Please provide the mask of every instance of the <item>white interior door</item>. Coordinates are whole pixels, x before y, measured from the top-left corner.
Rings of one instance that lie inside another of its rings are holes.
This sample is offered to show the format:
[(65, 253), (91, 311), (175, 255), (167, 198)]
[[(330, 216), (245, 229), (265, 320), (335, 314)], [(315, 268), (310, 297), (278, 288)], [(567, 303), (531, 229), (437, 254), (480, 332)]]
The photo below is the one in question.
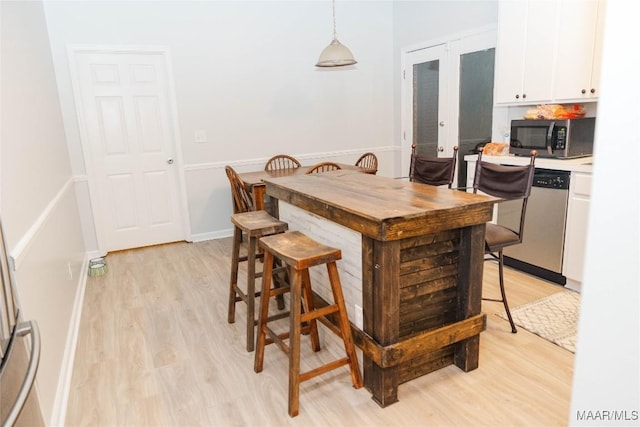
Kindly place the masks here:
[(81, 129), (93, 211), (100, 250), (104, 252), (182, 240), (186, 239), (186, 227), (178, 164), (176, 163), (177, 141), (174, 125), (175, 120), (165, 55), (155, 52), (106, 52), (76, 51), (73, 56), (71, 71)]
[(402, 152), (402, 175), (408, 177), (412, 145), (416, 144), (418, 153), (423, 155), (436, 156), (439, 150), (445, 151), (445, 127), (447, 123), (447, 101), (448, 74), (446, 72), (447, 44), (442, 44), (410, 52), (405, 55), (404, 62), (404, 80), (405, 107)]

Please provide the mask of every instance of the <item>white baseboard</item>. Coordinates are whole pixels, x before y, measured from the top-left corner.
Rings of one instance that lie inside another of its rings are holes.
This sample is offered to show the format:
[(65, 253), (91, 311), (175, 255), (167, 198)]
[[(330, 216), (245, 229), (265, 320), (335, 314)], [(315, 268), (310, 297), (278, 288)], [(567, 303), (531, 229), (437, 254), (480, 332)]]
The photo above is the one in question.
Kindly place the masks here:
[(565, 288), (581, 293), (581, 287), (582, 283), (581, 282), (577, 282), (570, 279), (567, 279), (567, 281), (565, 285)]
[(191, 235), (192, 242), (200, 242), (209, 240), (213, 240), (232, 236), (233, 232), (233, 229), (223, 229), (225, 230), (220, 230), (213, 232), (194, 234)]
[(67, 335), (67, 339), (56, 392), (56, 397), (53, 406), (51, 418), (48, 424), (50, 426), (64, 426), (65, 422), (74, 365), (82, 311), (87, 280), (88, 264), (89, 260), (93, 257), (90, 253), (86, 253), (83, 262), (78, 280), (78, 288), (76, 294), (71, 318)]

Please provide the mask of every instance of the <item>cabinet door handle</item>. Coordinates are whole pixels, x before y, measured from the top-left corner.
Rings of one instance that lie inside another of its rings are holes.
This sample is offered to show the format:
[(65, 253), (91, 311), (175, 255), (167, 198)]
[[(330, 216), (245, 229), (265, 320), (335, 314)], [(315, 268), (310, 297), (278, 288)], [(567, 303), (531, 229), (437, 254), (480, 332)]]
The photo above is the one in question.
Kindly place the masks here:
[(519, 99), (520, 95), (518, 94), (516, 94), (515, 97), (517, 99)]
[(523, 94), (522, 97), (524, 100), (526, 98), (526, 94)]
[(596, 92), (595, 88), (593, 88), (590, 90), (590, 94), (591, 92), (592, 94)]
[(585, 88), (584, 90), (583, 88), (581, 91), (582, 94), (585, 94), (586, 92)]

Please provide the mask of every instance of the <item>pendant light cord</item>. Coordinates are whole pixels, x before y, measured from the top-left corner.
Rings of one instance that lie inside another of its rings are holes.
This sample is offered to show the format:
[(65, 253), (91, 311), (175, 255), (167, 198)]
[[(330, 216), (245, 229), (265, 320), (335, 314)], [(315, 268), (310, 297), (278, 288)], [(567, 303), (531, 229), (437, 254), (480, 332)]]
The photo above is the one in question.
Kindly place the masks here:
[(336, 27), (336, 23), (335, 4), (335, 0), (332, 0), (333, 18), (333, 39), (336, 40), (337, 38)]

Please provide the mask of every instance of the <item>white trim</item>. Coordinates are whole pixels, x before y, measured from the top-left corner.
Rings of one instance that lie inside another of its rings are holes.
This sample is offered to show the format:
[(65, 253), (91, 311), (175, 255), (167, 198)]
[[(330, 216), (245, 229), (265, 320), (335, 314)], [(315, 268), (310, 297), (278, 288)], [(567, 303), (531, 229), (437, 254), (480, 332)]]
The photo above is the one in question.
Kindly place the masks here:
[(37, 237), (44, 225), (52, 214), (68, 190), (73, 187), (74, 179), (70, 177), (52, 199), (27, 231), (13, 248), (10, 255), (13, 260), (13, 269), (18, 270), (23, 260), (25, 255)]
[(459, 40), (470, 37), (476, 36), (493, 31), (497, 31), (497, 24), (490, 24), (488, 25), (456, 33), (417, 43), (401, 48), (401, 55), (415, 51)]
[(184, 172), (184, 166), (183, 153), (180, 135), (179, 117), (177, 105), (177, 100), (175, 88), (175, 81), (172, 66), (173, 62), (170, 49), (167, 45), (166, 47), (162, 47), (165, 61), (165, 70), (167, 74), (168, 97), (170, 102), (172, 126), (175, 145), (175, 151), (174, 156), (178, 170), (178, 186), (180, 193), (178, 196), (181, 202), (180, 206), (183, 231), (185, 240), (192, 241), (190, 219), (188, 204), (187, 189), (186, 180)]
[(201, 233), (192, 235), (192, 243), (195, 243), (210, 240), (214, 240), (224, 238), (231, 237), (233, 233), (233, 229), (225, 229), (213, 232)]
[(83, 115), (83, 111), (76, 55), (83, 53), (109, 53), (116, 54), (123, 53), (158, 54), (163, 57), (167, 81), (167, 97), (170, 104), (169, 108), (171, 117), (175, 152), (173, 154), (178, 175), (179, 206), (183, 237), (187, 241), (191, 241), (191, 231), (186, 182), (184, 171), (181, 140), (180, 136), (175, 85), (169, 46), (147, 45), (72, 45), (67, 45), (67, 49), (70, 77), (76, 110), (82, 150), (87, 176), (89, 194), (94, 220), (98, 251), (102, 253), (106, 253), (105, 243), (106, 239), (104, 235), (105, 231), (104, 222), (101, 212), (96, 211), (94, 207), (99, 205), (96, 199), (98, 190), (96, 186), (97, 180), (90, 165), (94, 164), (88, 146), (88, 135)]
[[(294, 157), (301, 161), (307, 160), (318, 161), (348, 156), (359, 155), (367, 151), (376, 152), (395, 152), (399, 148), (395, 146), (354, 149), (341, 151), (311, 153), (298, 155), (294, 154)], [(193, 171), (211, 169), (219, 169), (223, 168), (227, 165), (238, 166), (254, 166), (258, 165), (262, 168), (269, 158), (255, 158), (245, 160), (199, 163), (189, 164), (184, 166), (184, 171)]]
[(86, 253), (83, 261), (78, 280), (79, 284), (77, 289), (67, 335), (67, 339), (57, 384), (58, 384), (53, 405), (49, 426), (64, 426), (65, 422), (73, 372), (80, 325), (85, 292), (86, 288), (88, 265), (88, 260), (91, 259), (90, 254)]

